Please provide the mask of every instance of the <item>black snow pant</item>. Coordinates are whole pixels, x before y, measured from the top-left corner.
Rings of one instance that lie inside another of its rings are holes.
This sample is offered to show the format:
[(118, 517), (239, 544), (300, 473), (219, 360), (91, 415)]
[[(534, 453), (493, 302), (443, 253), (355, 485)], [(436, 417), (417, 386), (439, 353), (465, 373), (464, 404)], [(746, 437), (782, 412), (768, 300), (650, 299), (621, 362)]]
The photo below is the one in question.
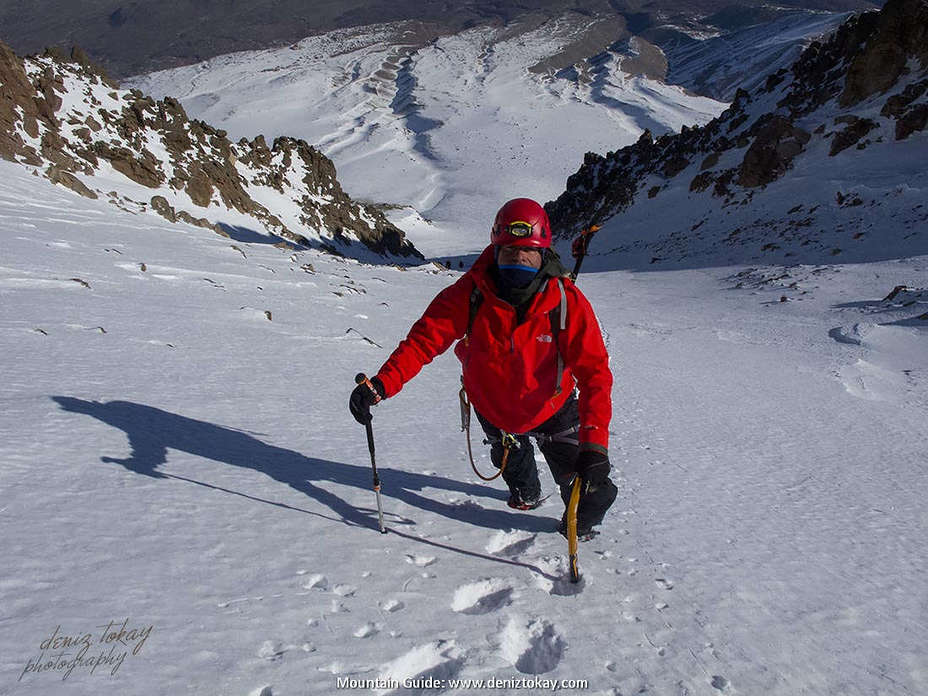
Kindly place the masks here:
[[(575, 466), (579, 451), (579, 415), (576, 395), (572, 394), (562, 408), (550, 418), (528, 434), (513, 434), (518, 446), (511, 448), (505, 469), (502, 475), (512, 494), (523, 500), (532, 500), (540, 497), (541, 489), (533, 448), (530, 437), (534, 437), (555, 481), (559, 487), (562, 500), (567, 505), (576, 471)], [(585, 530), (601, 522), (605, 514), (616, 498), (617, 488), (611, 480), (607, 479), (606, 483), (591, 491), (583, 491), (578, 511), (578, 528)], [(491, 445), (491, 461), (496, 468), (501, 468), (504, 452), (501, 431), (475, 410), (478, 419), (487, 437), (486, 442)]]

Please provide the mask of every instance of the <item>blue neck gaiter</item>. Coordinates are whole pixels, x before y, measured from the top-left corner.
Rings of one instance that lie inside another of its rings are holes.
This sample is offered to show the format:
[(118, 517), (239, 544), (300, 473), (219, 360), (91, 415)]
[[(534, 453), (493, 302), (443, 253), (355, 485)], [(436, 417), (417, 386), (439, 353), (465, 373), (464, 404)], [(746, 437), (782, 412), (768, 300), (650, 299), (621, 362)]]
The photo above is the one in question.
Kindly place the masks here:
[(498, 265), (500, 283), (507, 288), (524, 288), (529, 285), (539, 270), (533, 267), (520, 265)]

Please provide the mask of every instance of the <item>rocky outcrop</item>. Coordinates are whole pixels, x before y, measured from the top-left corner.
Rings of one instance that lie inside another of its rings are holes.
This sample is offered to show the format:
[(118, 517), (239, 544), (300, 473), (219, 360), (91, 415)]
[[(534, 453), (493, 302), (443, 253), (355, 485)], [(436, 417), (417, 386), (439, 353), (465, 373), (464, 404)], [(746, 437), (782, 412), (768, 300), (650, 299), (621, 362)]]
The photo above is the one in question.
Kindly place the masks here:
[(916, 60), (922, 69), (928, 68), (928, 4), (920, 0), (913, 0), (908, 2), (888, 2), (876, 17), (874, 30), (867, 39), (864, 48), (852, 56), (844, 89), (839, 101), (842, 107), (851, 106), (875, 94), (884, 92), (892, 87), (909, 69), (909, 61)]
[[(851, 158), (855, 152), (886, 142), (905, 140), (928, 127), (928, 4), (923, 0), (889, 0), (880, 12), (869, 12), (849, 18), (828, 40), (813, 43), (792, 66), (771, 75), (753, 91), (738, 90), (728, 110), (708, 124), (655, 138), (648, 132), (635, 144), (602, 156), (588, 152), (580, 169), (568, 179), (565, 193), (546, 206), (557, 236), (570, 236), (589, 224), (600, 224), (641, 200), (653, 199), (658, 206), (665, 190), (679, 186), (691, 194), (719, 198), (721, 208), (750, 202), (755, 193), (787, 176), (801, 159), (822, 152), (837, 158)], [(842, 167), (853, 167), (853, 160), (842, 160)]]
[(52, 49), (37, 57), (21, 59), (0, 42), (0, 157), (40, 169), (49, 180), (90, 198), (112, 190), (111, 177), (97, 185), (94, 178), (106, 167), (126, 178), (126, 194), (106, 197), (110, 201), (136, 200), (131, 192), (141, 186), (151, 190), (149, 209), (172, 222), (185, 222), (221, 232), (221, 224), (241, 225), (243, 217), (251, 219), (255, 228), (297, 243), (350, 255), (359, 244), (376, 254), (411, 259), (422, 256), (378, 210), (354, 202), (340, 187), (333, 163), (305, 141), (279, 137), (270, 148), (262, 136), (233, 143), (224, 131), (190, 118), (174, 98), (157, 101), (136, 90), (122, 91), (77, 48), (68, 57)]
[(766, 185), (774, 181), (786, 172), (794, 158), (800, 153), (811, 138), (810, 134), (795, 125), (788, 119), (775, 114), (760, 127), (745, 155), (739, 170), (738, 184), (750, 188)]
[(22, 62), (8, 47), (0, 42), (0, 83), (3, 87), (0, 91), (0, 158), (13, 159), (17, 156), (27, 163), (33, 165), (40, 165), (42, 161), (34, 147), (26, 144), (23, 135), (27, 135), (31, 139), (37, 138), (39, 134), (38, 120), (43, 117), (40, 112), (39, 99), (43, 101), (43, 110), (47, 115), (48, 109), (43, 97), (39, 96), (36, 88), (26, 75)]
[(46, 177), (53, 183), (60, 184), (85, 197), (96, 200), (99, 196), (86, 186), (75, 176), (71, 173), (60, 169), (60, 168), (52, 164), (46, 172)]
[(829, 155), (834, 156), (851, 146), (856, 145), (869, 133), (879, 125), (872, 120), (851, 115), (847, 115), (835, 119), (836, 124), (846, 124), (844, 130), (836, 133), (833, 138)]

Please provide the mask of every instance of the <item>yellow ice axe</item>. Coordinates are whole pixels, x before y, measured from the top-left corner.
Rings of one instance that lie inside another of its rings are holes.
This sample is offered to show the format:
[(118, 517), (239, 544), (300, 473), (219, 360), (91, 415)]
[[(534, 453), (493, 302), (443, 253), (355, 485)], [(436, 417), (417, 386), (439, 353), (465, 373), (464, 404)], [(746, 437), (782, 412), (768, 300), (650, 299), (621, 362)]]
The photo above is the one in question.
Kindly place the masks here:
[(578, 565), (578, 545), (577, 522), (577, 513), (582, 483), (581, 478), (578, 474), (574, 479), (567, 509), (567, 532), (570, 572), (570, 580), (573, 584), (579, 582), (580, 576)]

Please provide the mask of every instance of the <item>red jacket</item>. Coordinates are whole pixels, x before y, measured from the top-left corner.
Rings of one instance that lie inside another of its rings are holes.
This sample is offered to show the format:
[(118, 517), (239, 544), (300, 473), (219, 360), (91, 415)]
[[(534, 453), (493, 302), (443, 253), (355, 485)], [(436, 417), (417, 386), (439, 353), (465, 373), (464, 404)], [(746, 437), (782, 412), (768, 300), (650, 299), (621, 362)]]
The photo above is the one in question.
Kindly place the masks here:
[[(558, 348), (565, 364), (561, 393), (556, 395), (557, 352), (552, 341), (551, 320), (547, 314), (560, 305), (560, 291), (554, 278), (536, 295), (521, 324), (517, 324), (515, 309), (496, 295), (494, 282), (488, 273), (494, 258), (491, 245), (481, 255), (470, 270), (452, 285), (440, 292), (381, 368), (377, 376), (383, 383), (386, 397), (393, 396), (428, 363), (458, 340), (454, 353), (462, 361), (464, 385), (472, 403), (479, 413), (501, 430), (518, 434), (525, 433), (542, 424), (560, 409), (569, 397), (575, 380), (579, 387), (580, 443), (608, 447), (608, 428), (611, 417), (612, 374), (608, 366), (608, 357), (596, 318), (588, 301), (569, 279), (561, 279), (567, 299), (566, 328), (558, 332)], [(483, 298), (467, 341), (463, 341), (470, 315), (470, 298), (475, 285), (482, 291)]]

